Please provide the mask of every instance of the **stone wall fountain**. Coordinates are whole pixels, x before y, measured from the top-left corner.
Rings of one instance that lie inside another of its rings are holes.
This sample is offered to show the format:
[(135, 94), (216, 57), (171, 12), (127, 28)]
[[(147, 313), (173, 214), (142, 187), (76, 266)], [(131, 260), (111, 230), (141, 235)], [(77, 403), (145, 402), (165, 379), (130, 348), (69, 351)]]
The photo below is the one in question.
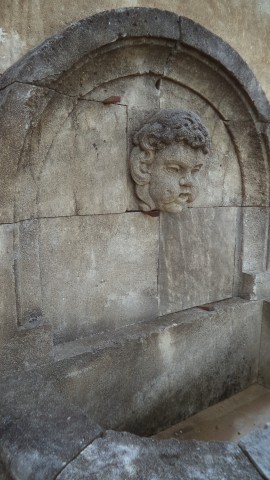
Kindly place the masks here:
[[(0, 333), (0, 363), (3, 390), (10, 392), (9, 405), (15, 402), (19, 411), (30, 403), (31, 382), (42, 392), (45, 385), (104, 427), (146, 435), (188, 416), (245, 388), (258, 380), (269, 387), (269, 301), (270, 295), (269, 250), (269, 141), (270, 107), (255, 77), (237, 53), (220, 39), (189, 19), (155, 9), (137, 8), (113, 10), (82, 20), (47, 40), (6, 71), (0, 81), (1, 134), (0, 179), (1, 318)], [(19, 390), (21, 399), (28, 395), (24, 407), (14, 401)], [(99, 429), (94, 431), (81, 448), (98, 435)], [(5, 453), (13, 442), (7, 440)]]

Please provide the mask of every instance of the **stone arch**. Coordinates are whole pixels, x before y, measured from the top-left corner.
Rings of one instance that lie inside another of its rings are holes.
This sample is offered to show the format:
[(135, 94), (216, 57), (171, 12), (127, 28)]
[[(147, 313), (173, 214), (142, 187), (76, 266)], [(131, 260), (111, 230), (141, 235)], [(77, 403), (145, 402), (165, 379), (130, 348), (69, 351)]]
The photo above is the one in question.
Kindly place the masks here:
[[(169, 12), (145, 8), (128, 8), (101, 13), (76, 23), (42, 43), (5, 72), (0, 81), (3, 141), (1, 160), (1, 223), (28, 222), (28, 249), (23, 258), (28, 257), (35, 248), (35, 220), (52, 217), (85, 216), (93, 214), (118, 213), (137, 210), (129, 180), (126, 186), (120, 185), (117, 194), (110, 192), (105, 178), (104, 194), (95, 205), (97, 177), (106, 166), (112, 183), (116, 183), (127, 174), (125, 165), (126, 147), (117, 169), (110, 169), (109, 156), (101, 148), (101, 155), (108, 160), (97, 172), (98, 162), (83, 164), (87, 148), (96, 149), (96, 141), (103, 145), (107, 141), (95, 129), (87, 112), (89, 105), (106, 127), (106, 135), (121, 139), (126, 128), (133, 129), (144, 116), (144, 110), (156, 110), (176, 99), (181, 89), (181, 99), (193, 108), (209, 108), (209, 115), (217, 115), (230, 142), (239, 166), (231, 162), (230, 166), (239, 177), (241, 185), (226, 201), (217, 200), (218, 204), (203, 204), (198, 206), (228, 206), (241, 207), (238, 237), (239, 272), (263, 272), (267, 269), (267, 248), (269, 195), (268, 136), (270, 116), (269, 104), (253, 73), (237, 53), (218, 37), (192, 21)], [(84, 133), (76, 133), (76, 125), (81, 123), (90, 127), (94, 140), (82, 148), (79, 165), (71, 157), (66, 171), (66, 146), (71, 149)], [(30, 299), (27, 308), (21, 307), (23, 277), (21, 264), (15, 284), (18, 311), (34, 312), (34, 317), (39, 316), (38, 300), (35, 307)], [(104, 104), (104, 100), (115, 96), (120, 92), (121, 101), (116, 105)], [(21, 248), (20, 236), (25, 226), (20, 226), (14, 241), (15, 248)], [(234, 294), (241, 292), (241, 278), (236, 271)], [(32, 296), (39, 300), (42, 295), (41, 286), (32, 287)], [(68, 124), (73, 133), (64, 135), (59, 127)], [(138, 106), (142, 107), (132, 116), (127, 112)], [(171, 100), (166, 99), (165, 91), (171, 91)], [(24, 323), (24, 312), (19, 315), (20, 323)], [(126, 114), (130, 120), (129, 128), (125, 123)], [(227, 175), (228, 181), (234, 176), (230, 171)], [(244, 286), (243, 295), (250, 295)], [(36, 246), (36, 256), (40, 255)], [(38, 269), (35, 274), (38, 279)]]

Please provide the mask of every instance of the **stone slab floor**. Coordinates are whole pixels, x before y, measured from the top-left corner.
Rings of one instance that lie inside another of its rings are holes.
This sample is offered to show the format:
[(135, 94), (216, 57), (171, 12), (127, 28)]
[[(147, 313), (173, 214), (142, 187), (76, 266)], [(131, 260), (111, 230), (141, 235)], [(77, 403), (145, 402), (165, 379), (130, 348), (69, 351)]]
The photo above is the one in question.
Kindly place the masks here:
[(270, 390), (256, 384), (243, 391), (183, 421), (157, 434), (152, 438), (161, 439), (196, 440), (211, 441), (223, 441), (238, 442), (241, 437), (256, 429), (262, 429), (266, 423), (270, 421)]

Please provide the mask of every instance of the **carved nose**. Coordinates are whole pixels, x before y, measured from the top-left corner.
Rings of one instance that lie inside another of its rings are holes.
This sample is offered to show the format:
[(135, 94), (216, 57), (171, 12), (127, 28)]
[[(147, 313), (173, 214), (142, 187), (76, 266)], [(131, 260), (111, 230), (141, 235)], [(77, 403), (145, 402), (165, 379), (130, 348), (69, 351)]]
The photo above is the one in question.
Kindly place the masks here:
[(192, 176), (189, 174), (187, 174), (183, 177), (181, 177), (180, 182), (179, 182), (181, 186), (192, 186), (193, 184)]

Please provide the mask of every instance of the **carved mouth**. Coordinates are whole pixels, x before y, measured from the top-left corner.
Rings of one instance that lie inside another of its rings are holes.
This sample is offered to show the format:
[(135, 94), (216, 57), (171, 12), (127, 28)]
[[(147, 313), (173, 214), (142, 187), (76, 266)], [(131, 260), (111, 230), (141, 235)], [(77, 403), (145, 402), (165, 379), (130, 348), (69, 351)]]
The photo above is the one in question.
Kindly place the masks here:
[(188, 201), (188, 199), (189, 199), (191, 198), (191, 194), (189, 193), (181, 193), (179, 196), (180, 199)]
[(176, 203), (181, 204), (186, 202), (189, 203), (193, 201), (193, 197), (191, 193), (180, 193), (178, 197), (175, 201)]

